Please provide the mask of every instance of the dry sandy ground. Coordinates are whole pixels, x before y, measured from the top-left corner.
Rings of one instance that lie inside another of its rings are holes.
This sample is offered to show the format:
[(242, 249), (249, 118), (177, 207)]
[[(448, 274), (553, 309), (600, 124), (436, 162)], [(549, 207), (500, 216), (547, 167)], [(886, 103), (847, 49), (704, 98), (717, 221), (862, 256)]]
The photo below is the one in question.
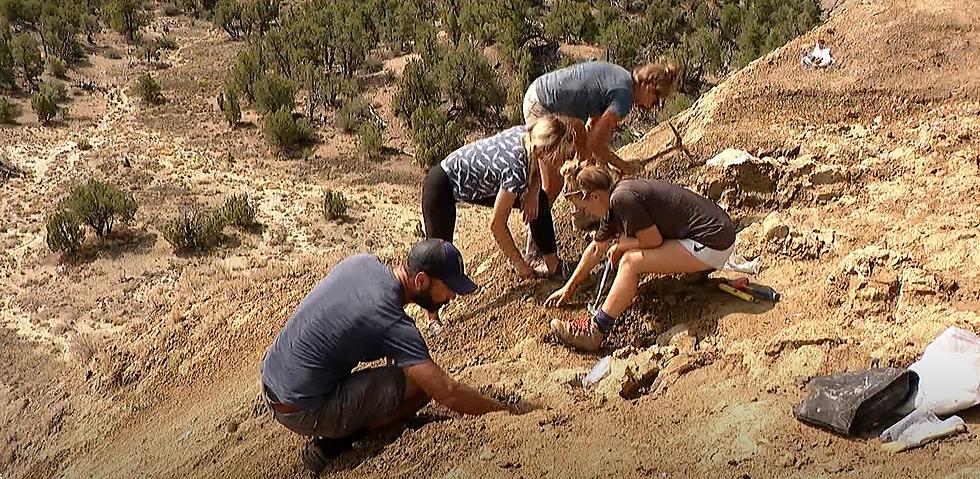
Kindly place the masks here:
[[(588, 293), (585, 287), (576, 308), (545, 312), (540, 304), (557, 283), (517, 283), (485, 234), (487, 211), (468, 207), (460, 216), (459, 243), (483, 290), (449, 308), (446, 331), (428, 341), (439, 363), (467, 382), (512, 390), (544, 406), (525, 416), (460, 417), (434, 405), (409, 426), (361, 443), (330, 472), (334, 477), (980, 477), (977, 409), (963, 413), (972, 432), (896, 456), (882, 454), (876, 442), (845, 439), (802, 425), (791, 414), (808, 376), (866, 367), (872, 362), (907, 366), (933, 337), (951, 324), (980, 332), (980, 210), (980, 63), (976, 58), (980, 5), (950, 0), (871, 0), (842, 4), (828, 23), (734, 75), (675, 120), (695, 158), (669, 157), (648, 166), (647, 176), (672, 178), (724, 203), (741, 227), (739, 249), (762, 256), (767, 268), (754, 278), (784, 293), (778, 305), (740, 303), (702, 280), (650, 279), (610, 342), (621, 359), (651, 354), (694, 368), (655, 392), (629, 401), (617, 397), (611, 378), (589, 393), (573, 385), (598, 357), (568, 352), (546, 335), (548, 318), (579, 313)], [(184, 19), (167, 19), (182, 48), (165, 59), (169, 67), (154, 71), (169, 102), (151, 109), (138, 104), (128, 88), (145, 65), (98, 56), (75, 76), (96, 80), (108, 93), (73, 92), (71, 122), (43, 129), (26, 113), (21, 127), (0, 129), (2, 152), (31, 175), (1, 185), (0, 273), (0, 474), (10, 477), (306, 477), (295, 454), (302, 441), (271, 420), (256, 403), (259, 358), (299, 300), (338, 259), (366, 249), (395, 262), (415, 239), (421, 174), (404, 155), (374, 163), (354, 158), (352, 138), (324, 126), (323, 143), (306, 158), (277, 158), (269, 154), (253, 121), (232, 131), (218, 122), (213, 99), (237, 47), (217, 31)], [(44, 247), (43, 218), (72, 182), (95, 174), (133, 192), (141, 206), (134, 222), (78, 260), (63, 262)], [(260, 203), (261, 232), (227, 231), (231, 243), (209, 256), (175, 257), (155, 226), (187, 203), (213, 204), (238, 191), (252, 194)], [(340, 188), (354, 200), (351, 221), (337, 224), (323, 220), (318, 202), (324, 188)], [(798, 53), (818, 39), (832, 47), (839, 65), (819, 72), (799, 69)], [(758, 159), (729, 169), (705, 167), (704, 161), (729, 146), (757, 153)], [(650, 346), (659, 334), (683, 323), (696, 338), (663, 348)], [(651, 155), (662, 139), (655, 133), (620, 152), (631, 159)], [(563, 255), (576, 257), (582, 242), (562, 228)], [(389, 118), (386, 86), (369, 92), (382, 116)], [(391, 120), (390, 147), (404, 147), (403, 134)]]

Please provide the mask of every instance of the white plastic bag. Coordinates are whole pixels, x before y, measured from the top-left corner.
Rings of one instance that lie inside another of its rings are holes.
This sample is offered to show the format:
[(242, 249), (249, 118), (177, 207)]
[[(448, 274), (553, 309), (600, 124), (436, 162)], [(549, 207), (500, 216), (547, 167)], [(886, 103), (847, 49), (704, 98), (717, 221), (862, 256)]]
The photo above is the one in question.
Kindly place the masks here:
[(921, 359), (912, 364), (908, 369), (917, 373), (919, 377), (918, 391), (915, 400), (916, 409), (942, 416), (951, 414), (971, 407), (980, 403), (980, 338), (970, 332), (954, 327), (950, 327), (928, 345)]
[(583, 387), (587, 389), (595, 385), (608, 375), (611, 368), (612, 356), (606, 356), (601, 359), (585, 377), (582, 381)]

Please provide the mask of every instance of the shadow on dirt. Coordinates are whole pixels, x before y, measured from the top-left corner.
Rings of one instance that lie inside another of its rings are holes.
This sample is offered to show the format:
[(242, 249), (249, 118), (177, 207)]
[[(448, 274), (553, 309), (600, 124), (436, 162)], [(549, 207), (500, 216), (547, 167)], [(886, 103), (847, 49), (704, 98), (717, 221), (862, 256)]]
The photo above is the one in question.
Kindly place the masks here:
[(427, 412), (422, 412), (400, 425), (394, 426), (380, 433), (371, 436), (355, 443), (355, 450), (342, 455), (324, 471), (322, 477), (327, 477), (333, 473), (352, 470), (364, 462), (382, 453), (390, 445), (396, 441), (408, 431), (418, 431), (428, 424), (441, 422), (451, 419), (451, 417)]

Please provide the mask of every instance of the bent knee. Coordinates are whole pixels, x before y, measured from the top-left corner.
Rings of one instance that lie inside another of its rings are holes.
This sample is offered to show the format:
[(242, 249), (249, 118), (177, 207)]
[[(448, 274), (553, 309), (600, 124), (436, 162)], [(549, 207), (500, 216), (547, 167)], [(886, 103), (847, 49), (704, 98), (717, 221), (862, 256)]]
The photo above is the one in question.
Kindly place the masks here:
[(621, 271), (626, 270), (635, 270), (643, 260), (643, 252), (640, 250), (630, 250), (622, 255), (619, 261), (619, 267)]

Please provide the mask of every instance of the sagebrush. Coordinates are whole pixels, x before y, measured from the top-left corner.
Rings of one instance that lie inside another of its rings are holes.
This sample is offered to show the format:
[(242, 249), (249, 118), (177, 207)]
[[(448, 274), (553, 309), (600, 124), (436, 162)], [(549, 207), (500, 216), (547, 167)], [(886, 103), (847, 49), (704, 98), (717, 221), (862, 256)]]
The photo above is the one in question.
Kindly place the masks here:
[(219, 244), (223, 236), (222, 231), (225, 225), (224, 219), (219, 212), (199, 207), (191, 207), (183, 210), (174, 218), (170, 220), (160, 227), (161, 232), (166, 240), (170, 243), (175, 252), (206, 251), (211, 249)]
[(238, 195), (234, 195), (226, 200), (219, 209), (219, 213), (226, 224), (243, 228), (247, 228), (257, 225), (255, 219), (257, 212), (257, 205), (251, 200), (247, 194), (242, 194)]
[(81, 228), (81, 222), (74, 212), (58, 209), (47, 217), (46, 226), (46, 244), (53, 251), (57, 251), (71, 253), (78, 251), (82, 245), (84, 238), (84, 234)]
[(331, 221), (346, 218), (348, 207), (348, 203), (346, 198), (342, 192), (331, 190), (326, 190), (324, 193), (323, 204), (323, 210), (325, 218)]
[(58, 209), (72, 213), (83, 223), (89, 225), (99, 237), (104, 237), (110, 233), (116, 221), (128, 221), (133, 218), (138, 208), (136, 201), (131, 195), (122, 191), (114, 185), (91, 179), (87, 182), (73, 187), (68, 196), (59, 202)]

